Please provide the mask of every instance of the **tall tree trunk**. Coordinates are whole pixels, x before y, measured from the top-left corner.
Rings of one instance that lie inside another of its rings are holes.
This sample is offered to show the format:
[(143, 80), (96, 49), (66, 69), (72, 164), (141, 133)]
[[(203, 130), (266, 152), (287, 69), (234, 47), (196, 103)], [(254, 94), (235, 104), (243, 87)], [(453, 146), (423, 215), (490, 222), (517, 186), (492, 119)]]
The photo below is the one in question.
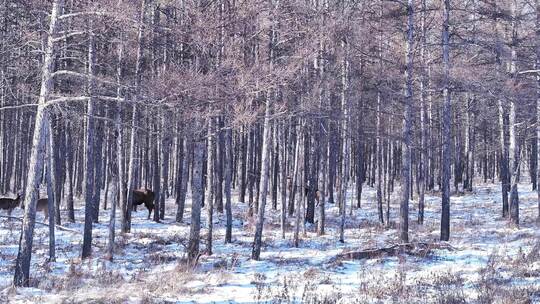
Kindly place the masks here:
[(55, 208), (55, 197), (60, 194), (54, 191), (56, 180), (54, 175), (55, 168), (54, 151), (54, 147), (52, 127), (50, 119), (49, 122), (46, 126), (46, 131), (48, 139), (47, 150), (47, 161), (46, 179), (47, 189), (47, 200), (48, 208), (47, 208), (49, 224), (49, 261), (52, 262), (56, 261), (55, 246), (55, 217), (56, 213)]
[[(152, 147), (151, 153), (152, 165), (152, 186), (154, 194), (154, 213), (153, 220), (156, 222), (160, 222), (160, 212), (161, 214), (160, 205), (160, 199), (162, 195), (161, 182), (160, 162), (164, 161), (159, 156), (160, 150), (163, 150), (161, 138), (159, 131), (158, 122), (153, 122), (153, 129), (156, 135), (155, 139), (155, 143)], [(164, 114), (158, 110), (157, 116)]]
[[(203, 178), (204, 174), (203, 169), (204, 154), (205, 144), (203, 139), (194, 139), (192, 180), (191, 178), (192, 200), (191, 217), (189, 241), (187, 249), (188, 263), (192, 265), (196, 264), (199, 256), (200, 233), (201, 217), (201, 208), (204, 199)], [(202, 125), (199, 121), (197, 124), (200, 129)]]
[(214, 126), (214, 120), (211, 116), (208, 120), (207, 153), (207, 160), (206, 183), (207, 190), (206, 197), (206, 202), (205, 206), (207, 209), (207, 225), (208, 227), (206, 253), (209, 255), (212, 255), (213, 221), (214, 195), (214, 176), (215, 150), (214, 143), (215, 141), (213, 124)]
[[(63, 162), (65, 153), (65, 147), (64, 143), (62, 139), (62, 123), (57, 120), (55, 124), (51, 125), (49, 129), (49, 138), (52, 144), (53, 151), (52, 152), (52, 163), (51, 165), (53, 169), (52, 182), (54, 191), (56, 194), (54, 198), (55, 224), (61, 225), (61, 216), (60, 207), (62, 195), (62, 187), (63, 185), (62, 174), (64, 170)], [(56, 117), (58, 119), (58, 113)]]
[(39, 183), (43, 168), (46, 136), (44, 131), (49, 118), (46, 108), (46, 103), (53, 86), (53, 81), (52, 74), (54, 70), (55, 62), (55, 51), (54, 40), (58, 30), (58, 16), (62, 10), (63, 4), (63, 0), (54, 0), (51, 11), (49, 29), (42, 70), (41, 85), (35, 122), (31, 153), (29, 164), (24, 201), (25, 208), (19, 246), (14, 275), (14, 286), (29, 286), (29, 281), (33, 234), (35, 223), (36, 207)]
[[(510, 101), (509, 124), (509, 136), (510, 141), (509, 152), (512, 159), (511, 184), (510, 209), (510, 218), (513, 224), (519, 225), (519, 199), (518, 184), (519, 180), (520, 158), (521, 147), (517, 132), (517, 126), (516, 101), (517, 95), (512, 96)], [(512, 17), (511, 52), (510, 73), (513, 79), (514, 83), (517, 83), (517, 53), (516, 46), (518, 42), (517, 39), (517, 0), (512, 0), (511, 11)]]
[[(297, 127), (297, 137), (295, 151), (295, 165), (292, 188), (295, 189), (299, 189), (296, 205), (295, 211), (296, 211), (295, 221), (294, 242), (294, 247), (299, 247), (299, 236), (301, 217), (301, 206), (304, 200), (304, 195), (305, 191), (303, 191), (304, 172), (304, 168), (305, 156), (303, 149), (304, 145), (301, 144), (301, 140), (303, 139), (304, 135), (304, 130), (305, 126), (302, 120)], [(302, 159), (299, 159), (301, 155)]]
[(88, 81), (88, 93), (90, 97), (88, 101), (87, 107), (85, 155), (85, 175), (84, 179), (85, 183), (85, 214), (84, 231), (82, 253), (82, 259), (86, 258), (91, 255), (92, 235), (92, 225), (95, 215), (94, 192), (94, 184), (95, 180), (94, 175), (94, 165), (95, 161), (94, 156), (94, 148), (95, 142), (94, 138), (95, 126), (94, 117), (95, 113), (94, 104), (94, 80), (92, 77), (95, 72), (94, 62), (95, 58), (94, 49), (94, 36), (93, 32), (92, 21), (89, 21), (88, 64), (88, 73), (91, 77)]
[(241, 139), (240, 156), (240, 174), (239, 183), (240, 187), (239, 192), (239, 201), (245, 204), (245, 196), (246, 192), (248, 175), (249, 175), (247, 161), (248, 146), (248, 142), (249, 132), (246, 132), (246, 128), (243, 126), (243, 130), (240, 135)]
[(215, 133), (216, 133), (214, 149), (215, 150), (214, 165), (215, 172), (214, 179), (214, 191), (215, 203), (216, 211), (222, 214), (224, 210), (223, 201), (223, 194), (224, 166), (225, 150), (223, 126), (223, 117), (217, 117), (215, 123)]
[(231, 190), (233, 167), (233, 158), (232, 131), (229, 127), (225, 132), (225, 175), (224, 179), (225, 185), (224, 184), (225, 196), (225, 202), (226, 222), (225, 243), (232, 243), (232, 215), (231, 194)]
[(440, 239), (443, 241), (448, 241), (450, 236), (450, 181), (451, 141), (451, 120), (452, 114), (451, 99), (449, 85), (449, 72), (450, 68), (449, 45), (449, 26), (450, 0), (444, 0), (443, 17), (443, 29), (442, 33), (443, 41), (443, 63), (444, 67), (443, 72), (443, 118), (442, 122), (443, 150), (442, 173), (442, 202), (441, 225), (441, 235)]
[(288, 186), (287, 184), (288, 178), (287, 154), (287, 149), (286, 149), (288, 142), (287, 132), (287, 128), (282, 124), (281, 130), (281, 134), (280, 138), (282, 139), (281, 144), (279, 147), (281, 156), (280, 160), (281, 182), (281, 218), (280, 216), (281, 235), (282, 239), (285, 239), (286, 228), (287, 210), (287, 190)]
[[(534, 156), (537, 160), (536, 173), (537, 188), (536, 186), (538, 201), (538, 216), (537, 221), (540, 222), (540, 73), (537, 73), (536, 86), (536, 121), (537, 119), (536, 130), (537, 152)], [(535, 0), (536, 8), (536, 44), (535, 48), (536, 56), (536, 63), (537, 69), (540, 68), (540, 0)]]
[(192, 145), (191, 138), (190, 140), (187, 135), (183, 143), (184, 147), (184, 156), (182, 160), (182, 179), (180, 187), (181, 188), (179, 202), (178, 200), (177, 205), (176, 222), (182, 222), (184, 213), (186, 197), (188, 189), (188, 182), (191, 162), (193, 153), (192, 149)]
[(262, 243), (262, 237), (266, 204), (268, 191), (269, 172), (270, 162), (271, 133), (270, 130), (270, 119), (272, 100), (273, 99), (272, 92), (267, 94), (263, 127), (263, 131), (262, 154), (261, 159), (262, 163), (260, 191), (261, 199), (258, 209), (258, 214), (251, 258), (255, 260), (259, 260)]
[(413, 52), (414, 10), (413, 0), (408, 0), (407, 9), (407, 33), (406, 78), (405, 101), (405, 111), (403, 123), (402, 168), (402, 185), (401, 190), (402, 192), (400, 206), (400, 240), (405, 243), (409, 242), (408, 231), (409, 203), (411, 180), (411, 144), (413, 101), (412, 91), (413, 73)]
[(66, 124), (66, 141), (65, 139), (67, 151), (66, 159), (66, 163), (67, 173), (66, 171), (67, 179), (67, 187), (66, 204), (68, 212), (68, 219), (71, 223), (75, 223), (74, 202), (74, 151), (75, 147), (73, 145), (72, 131), (73, 127), (69, 124)]
[(382, 180), (382, 145), (381, 122), (381, 115), (382, 117), (381, 108), (381, 94), (380, 90), (377, 90), (377, 102), (376, 125), (376, 164), (377, 168), (376, 189), (376, 194), (377, 206), (380, 224), (384, 224), (383, 205)]
[(346, 211), (347, 199), (347, 191), (349, 183), (349, 151), (350, 147), (349, 124), (350, 121), (349, 114), (350, 103), (347, 95), (348, 85), (348, 44), (343, 38), (341, 41), (341, 47), (343, 51), (343, 58), (341, 66), (341, 96), (342, 120), (342, 139), (343, 141), (341, 154), (342, 156), (339, 196), (341, 209), (339, 233), (339, 241), (343, 243), (344, 241)]
[[(119, 195), (118, 190), (120, 189), (120, 185), (118, 177), (115, 173), (112, 173), (109, 179), (109, 192), (105, 195), (109, 195), (109, 200), (111, 203), (111, 207), (109, 213), (108, 239), (107, 248), (107, 253), (106, 260), (113, 261), (114, 254), (115, 236), (116, 207), (118, 202), (117, 202)], [(111, 170), (118, 170), (115, 165), (110, 166)]]
[[(168, 196), (169, 167), (170, 158), (171, 142), (171, 137), (167, 129), (166, 122), (165, 114), (164, 112), (161, 123), (162, 132), (163, 132), (162, 136), (161, 159), (160, 173), (161, 181), (160, 179), (161, 187), (161, 192), (159, 198), (159, 218), (164, 221), (165, 215), (165, 201)], [(166, 112), (169, 109), (165, 109)], [(157, 210), (157, 204), (155, 208)]]
[[(116, 133), (115, 136), (116, 140), (117, 170), (118, 186), (120, 209), (122, 227), (122, 231), (125, 231), (127, 220), (127, 190), (125, 182), (125, 169), (124, 148), (123, 139), (124, 137), (122, 125), (122, 105), (119, 101), (116, 106), (115, 121), (115, 129)], [(121, 42), (117, 45), (118, 58), (116, 75), (117, 89), (117, 98), (122, 99), (122, 88), (121, 84), (122, 76), (122, 70), (124, 47), (123, 43)]]
[[(134, 103), (132, 111), (131, 132), (130, 142), (129, 159), (127, 183), (127, 195), (126, 199), (127, 203), (125, 221), (122, 222), (122, 233), (129, 233), (131, 230), (131, 219), (133, 204), (133, 191), (136, 186), (135, 175), (137, 170), (136, 166), (135, 154), (137, 143), (137, 120), (138, 118), (137, 103)], [(141, 72), (143, 56), (142, 51), (142, 45), (144, 25), (144, 18), (146, 3), (147, 0), (142, 0), (139, 17), (139, 24), (137, 42), (137, 51), (135, 69), (135, 101), (138, 102), (140, 92)]]
[(421, 34), (421, 65), (422, 63), (420, 79), (420, 130), (421, 134), (420, 147), (419, 176), (418, 187), (419, 185), (418, 214), (418, 224), (423, 224), (424, 220), (425, 197), (426, 183), (426, 177), (428, 173), (428, 166), (427, 161), (428, 157), (426, 151), (429, 148), (427, 144), (427, 129), (426, 125), (427, 121), (427, 109), (426, 104), (427, 100), (427, 68), (426, 64), (427, 60), (427, 26), (426, 21), (427, 9), (426, 0), (422, 0), (421, 5), (422, 9), (421, 20), (422, 33)]

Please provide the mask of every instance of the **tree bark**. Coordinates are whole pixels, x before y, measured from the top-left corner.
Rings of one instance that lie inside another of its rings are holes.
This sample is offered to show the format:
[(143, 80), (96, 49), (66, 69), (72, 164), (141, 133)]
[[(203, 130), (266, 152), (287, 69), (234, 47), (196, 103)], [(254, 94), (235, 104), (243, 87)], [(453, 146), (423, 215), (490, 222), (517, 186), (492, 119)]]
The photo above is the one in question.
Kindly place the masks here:
[(59, 195), (59, 193), (55, 193), (54, 189), (56, 180), (55, 181), (54, 172), (55, 168), (53, 135), (51, 122), (50, 119), (46, 127), (46, 137), (48, 137), (47, 152), (47, 166), (46, 173), (47, 195), (49, 230), (49, 261), (52, 262), (56, 261), (55, 246), (55, 217), (56, 213), (55, 202), (56, 195)]
[(270, 118), (272, 102), (272, 93), (268, 93), (266, 101), (265, 112), (263, 127), (263, 131), (262, 154), (261, 159), (262, 163), (260, 191), (261, 199), (258, 209), (258, 214), (251, 258), (255, 260), (259, 260), (262, 243), (262, 237), (266, 204), (268, 191), (269, 172), (270, 162), (271, 133), (270, 130)]
[(211, 116), (208, 120), (207, 153), (207, 160), (206, 183), (207, 190), (206, 197), (206, 202), (205, 206), (207, 209), (207, 224), (208, 230), (207, 237), (206, 254), (212, 255), (213, 222), (214, 196), (214, 177), (215, 149), (214, 145), (215, 141), (214, 134), (214, 120)]
[[(85, 184), (85, 214), (84, 231), (82, 253), (82, 258), (85, 259), (91, 255), (92, 235), (92, 224), (94, 220), (95, 213), (94, 196), (94, 184), (95, 180), (94, 175), (94, 143), (95, 145), (94, 138), (95, 127), (94, 117), (95, 113), (94, 104), (94, 98), (90, 97), (87, 104), (85, 155), (85, 174), (84, 178)], [(95, 58), (94, 51), (94, 37), (92, 25), (89, 25), (89, 32), (88, 57), (88, 74), (93, 76), (95, 71), (94, 62)], [(89, 78), (88, 83), (88, 90), (89, 96), (94, 96), (94, 82), (93, 78)]]
[[(187, 249), (188, 263), (192, 265), (196, 264), (199, 256), (200, 230), (201, 220), (201, 206), (204, 200), (203, 177), (203, 166), (205, 144), (203, 139), (194, 139), (193, 165), (193, 169), (191, 182), (192, 196), (191, 221), (190, 226), (190, 235)], [(198, 125), (200, 129), (203, 125), (199, 122)]]
[(443, 241), (448, 241), (450, 236), (450, 181), (451, 141), (451, 120), (452, 114), (451, 99), (449, 85), (449, 72), (450, 68), (449, 45), (449, 26), (450, 0), (444, 0), (443, 17), (443, 29), (442, 33), (443, 39), (443, 63), (444, 67), (443, 74), (443, 119), (442, 123), (443, 141), (442, 181), (442, 202), (441, 225), (441, 235), (440, 239)]
[(408, 233), (409, 201), (411, 184), (411, 144), (413, 101), (413, 93), (412, 89), (413, 75), (413, 45), (414, 17), (414, 11), (413, 0), (408, 0), (407, 9), (407, 40), (406, 47), (407, 49), (406, 68), (405, 111), (403, 123), (403, 143), (402, 147), (403, 151), (402, 162), (402, 180), (400, 210), (400, 238), (403, 243), (408, 243), (409, 240)]
[(192, 143), (190, 139), (186, 136), (183, 143), (184, 147), (184, 156), (182, 160), (182, 179), (180, 187), (181, 188), (180, 193), (180, 197), (177, 203), (177, 207), (176, 220), (178, 222), (182, 222), (184, 214), (185, 206), (185, 202), (188, 189), (188, 182), (191, 162), (193, 153), (192, 150)]
[(231, 190), (233, 167), (233, 156), (232, 135), (232, 131), (229, 127), (225, 132), (225, 174), (224, 178), (225, 202), (226, 222), (225, 243), (232, 243), (232, 217)]
[(33, 234), (35, 223), (37, 196), (37, 191), (42, 173), (44, 160), (43, 157), (45, 150), (45, 126), (48, 122), (48, 114), (46, 111), (46, 103), (53, 86), (52, 72), (54, 71), (55, 63), (55, 50), (54, 39), (58, 31), (58, 18), (63, 6), (63, 0), (54, 0), (51, 11), (49, 29), (42, 70), (41, 85), (35, 122), (31, 153), (24, 200), (25, 206), (21, 235), (15, 269), (14, 278), (14, 286), (29, 286), (30, 266), (32, 247)]

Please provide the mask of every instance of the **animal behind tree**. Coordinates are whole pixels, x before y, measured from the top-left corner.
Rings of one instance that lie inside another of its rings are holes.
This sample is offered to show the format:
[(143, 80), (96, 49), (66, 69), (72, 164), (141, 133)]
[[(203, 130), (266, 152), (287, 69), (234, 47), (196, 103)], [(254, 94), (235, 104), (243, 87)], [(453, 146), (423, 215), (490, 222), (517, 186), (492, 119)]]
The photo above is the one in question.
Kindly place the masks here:
[[(49, 216), (48, 199), (46, 196), (45, 198), (41, 198), (37, 200), (36, 207), (36, 212), (42, 211), (44, 215), (44, 219), (46, 222)], [(21, 208), (24, 209), (24, 204), (21, 204)]]
[(8, 216), (11, 216), (12, 211), (18, 206), (20, 205), (20, 203), (21, 197), (19, 193), (15, 199), (11, 198), (5, 198), (7, 197), (0, 198), (0, 209), (7, 210), (8, 212)]

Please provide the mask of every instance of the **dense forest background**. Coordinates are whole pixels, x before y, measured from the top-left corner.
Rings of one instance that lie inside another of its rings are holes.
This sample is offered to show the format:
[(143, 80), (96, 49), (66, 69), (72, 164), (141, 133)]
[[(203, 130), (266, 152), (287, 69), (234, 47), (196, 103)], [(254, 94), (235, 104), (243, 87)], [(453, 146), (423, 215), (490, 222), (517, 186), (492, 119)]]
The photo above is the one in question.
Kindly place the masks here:
[[(409, 220), (423, 224), (425, 193), (438, 193), (442, 198), (440, 240), (451, 240), (450, 195), (472, 192), (477, 182), (501, 184), (500, 214), (519, 228), (519, 183), (522, 178), (537, 190), (540, 131), (540, 2), (519, 0), (500, 1), (482, 0), (334, 1), (326, 0), (292, 1), (188, 0), (56, 0), (52, 1), (0, 0), (0, 193), (22, 193), (25, 207), (14, 284), (28, 285), (33, 232), (40, 186), (47, 190), (51, 225), (75, 220), (74, 204), (81, 198), (85, 210), (82, 258), (92, 255), (92, 222), (110, 221), (110, 241), (113, 245), (117, 200), (122, 233), (130, 232), (134, 189), (146, 188), (154, 191), (153, 221), (164, 220), (167, 199), (175, 200), (175, 221), (182, 222), (190, 198), (190, 239), (186, 249), (188, 261), (195, 264), (201, 252), (212, 254), (212, 215), (226, 213), (226, 242), (231, 242), (233, 204), (248, 204), (246, 216), (256, 220), (251, 257), (259, 260), (266, 213), (280, 213), (282, 236), (292, 232), (297, 247), (301, 228), (313, 224), (318, 234), (325, 235), (325, 204), (339, 204), (338, 239), (345, 241), (345, 221), (354, 209), (360, 208), (364, 187), (375, 187), (378, 222), (388, 227), (397, 220), (401, 242), (409, 243)], [(205, 248), (201, 248), (201, 217), (208, 217)], [(399, 218), (391, 218), (390, 205), (399, 205)], [(100, 218), (98, 209), (113, 209), (108, 219)], [(287, 229), (286, 218), (294, 218), (293, 229)], [(409, 204), (419, 211), (409, 215)]]

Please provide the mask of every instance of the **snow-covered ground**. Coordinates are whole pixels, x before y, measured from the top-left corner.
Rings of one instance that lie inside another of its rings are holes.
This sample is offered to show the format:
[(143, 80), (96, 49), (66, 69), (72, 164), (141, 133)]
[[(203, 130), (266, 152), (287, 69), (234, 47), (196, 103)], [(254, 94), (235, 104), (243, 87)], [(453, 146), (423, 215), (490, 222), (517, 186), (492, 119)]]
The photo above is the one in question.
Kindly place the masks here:
[[(289, 219), (286, 239), (280, 239), (279, 211), (268, 209), (263, 238), (261, 261), (250, 260), (255, 220), (247, 217), (247, 204), (234, 203), (233, 244), (224, 244), (224, 214), (215, 215), (213, 256), (202, 255), (196, 268), (186, 266), (183, 259), (189, 233), (189, 206), (183, 223), (174, 223), (175, 202), (168, 200), (165, 222), (155, 223), (146, 219), (147, 211), (142, 207), (134, 214), (132, 234), (118, 235), (114, 263), (104, 260), (107, 238), (108, 210), (100, 213), (100, 223), (94, 226), (93, 258), (81, 261), (83, 206), (78, 204), (76, 224), (62, 223), (77, 232), (57, 230), (57, 262), (48, 263), (48, 227), (36, 225), (31, 273), (33, 288), (10, 288), (18, 246), (20, 222), (0, 219), (0, 302), (21, 303), (248, 303), (261, 302), (284, 303), (292, 302), (331, 303), (337, 302), (460, 303), (519, 303), (540, 303), (540, 229), (536, 222), (538, 211), (536, 194), (525, 184), (520, 186), (520, 228), (514, 227), (501, 217), (500, 185), (476, 185), (474, 193), (454, 195), (451, 201), (451, 249), (434, 250), (424, 257), (404, 254), (359, 260), (335, 260), (336, 255), (347, 251), (390, 246), (399, 242), (396, 227), (399, 206), (393, 202), (390, 229), (378, 224), (373, 188), (366, 188), (362, 200), (362, 208), (353, 210), (352, 216), (347, 215), (345, 244), (338, 241), (338, 207), (328, 204), (326, 236), (316, 236), (315, 227), (307, 226), (299, 247), (293, 248), (294, 219)], [(425, 223), (421, 226), (416, 224), (416, 200), (410, 203), (410, 242), (438, 243), (440, 225), (440, 199), (437, 193), (426, 197)], [(12, 215), (22, 216), (20, 208)], [(44, 221), (41, 212), (37, 221)], [(203, 239), (201, 249), (205, 249), (206, 243)], [(203, 238), (207, 231), (202, 228)]]

